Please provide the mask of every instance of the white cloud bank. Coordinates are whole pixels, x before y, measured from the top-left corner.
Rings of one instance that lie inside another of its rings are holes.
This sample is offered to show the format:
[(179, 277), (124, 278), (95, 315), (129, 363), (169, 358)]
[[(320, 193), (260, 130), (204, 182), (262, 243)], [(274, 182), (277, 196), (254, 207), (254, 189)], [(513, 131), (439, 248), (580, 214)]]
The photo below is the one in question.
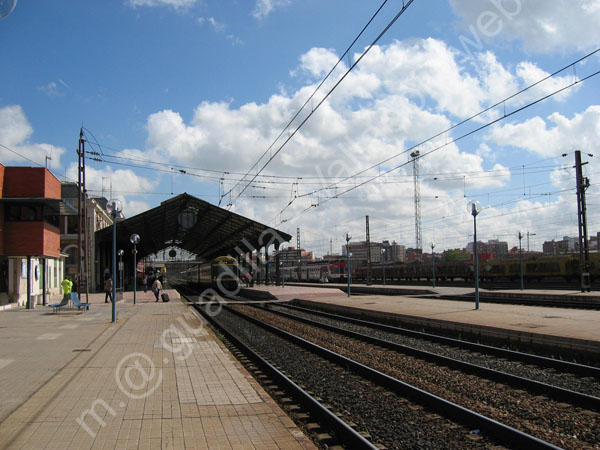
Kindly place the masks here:
[[(374, 48), (357, 69), (351, 73), (269, 166), (265, 174), (299, 177), (297, 185), (254, 183), (235, 204), (236, 212), (273, 224), (283, 221), (282, 228), (290, 221), (300, 228), (340, 237), (354, 225), (342, 225), (357, 212), (405, 224), (375, 238), (402, 239), (411, 246), (414, 225), (412, 167), (404, 150), (513, 93), (548, 74), (530, 61), (506, 67), (490, 52), (478, 54), (479, 67), (474, 71), (457, 50), (436, 39), (417, 39)], [(187, 166), (245, 172), (271, 144), (293, 115), (313, 91), (316, 84), (338, 58), (333, 50), (314, 48), (301, 56), (299, 66), (292, 74), (303, 86), (294, 91), (276, 94), (263, 104), (248, 103), (236, 108), (226, 102), (201, 102), (187, 122), (178, 111), (166, 110), (152, 114), (147, 121), (146, 154), (154, 160), (163, 160)], [(435, 239), (441, 246), (462, 243), (469, 235), (472, 225), (467, 214), (461, 215), (468, 200), (463, 194), (483, 189), (503, 189), (511, 179), (511, 170), (495, 161), (497, 155), (510, 151), (511, 140), (504, 140), (492, 133), (476, 148), (464, 148), (451, 142), (462, 130), (444, 136), (421, 147), (423, 153), (449, 140), (448, 146), (420, 160), (422, 176), (423, 222), (443, 217), (443, 225), (424, 229), (424, 239)], [(331, 177), (346, 177), (399, 153), (389, 162), (362, 175), (371, 175), (402, 165), (391, 175), (352, 191), (336, 200), (330, 199), (362, 181), (351, 180), (337, 187), (296, 199), (284, 212), (279, 213), (290, 200), (326, 184)], [(491, 236), (518, 227), (513, 223), (534, 223), (539, 204), (533, 199), (528, 221), (520, 214), (504, 216), (508, 208), (520, 211), (523, 202), (504, 208), (490, 208), (485, 214), (500, 216), (487, 229)], [(521, 105), (572, 81), (566, 77), (553, 79), (513, 101), (508, 107)], [(496, 171), (494, 176), (451, 177), (442, 174), (481, 173), (484, 169)], [(560, 104), (572, 91), (567, 92), (547, 105)], [(308, 107), (313, 108), (324, 96), (320, 92)], [(232, 175), (227, 175), (225, 190), (233, 186)], [(287, 132), (273, 147), (274, 152), (288, 136)], [(564, 134), (573, 135), (581, 130), (564, 128)], [(359, 237), (365, 224), (359, 220), (356, 233)], [(485, 118), (497, 118), (501, 111), (494, 111)], [(305, 111), (296, 121), (295, 126), (307, 116)], [(313, 208), (311, 214), (299, 214), (307, 208)]]
[(58, 147), (50, 144), (29, 142), (33, 134), (33, 129), (20, 105), (11, 105), (0, 108), (0, 144), (9, 148), (9, 149), (0, 146), (0, 160), (3, 164), (24, 165), (29, 165), (32, 161), (42, 166), (46, 165), (46, 157), (52, 158), (49, 162), (49, 167), (56, 169), (61, 167), (60, 159), (65, 152), (64, 148)]
[(600, 1), (595, 0), (448, 0), (456, 13), (463, 19), (466, 36), (471, 39), (476, 35), (482, 40), (500, 38), (510, 41), (520, 41), (526, 50), (545, 53), (570, 50), (584, 51), (597, 47), (600, 43)]

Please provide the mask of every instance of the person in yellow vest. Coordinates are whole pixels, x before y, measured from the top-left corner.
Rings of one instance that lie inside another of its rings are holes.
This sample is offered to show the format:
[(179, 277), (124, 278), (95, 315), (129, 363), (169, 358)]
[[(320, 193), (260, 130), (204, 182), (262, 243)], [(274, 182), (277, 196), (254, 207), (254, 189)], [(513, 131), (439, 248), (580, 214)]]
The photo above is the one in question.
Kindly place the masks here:
[(65, 297), (69, 294), (71, 293), (72, 287), (73, 284), (69, 278), (70, 277), (65, 277), (65, 278), (61, 283), (62, 289), (63, 287), (63, 292)]

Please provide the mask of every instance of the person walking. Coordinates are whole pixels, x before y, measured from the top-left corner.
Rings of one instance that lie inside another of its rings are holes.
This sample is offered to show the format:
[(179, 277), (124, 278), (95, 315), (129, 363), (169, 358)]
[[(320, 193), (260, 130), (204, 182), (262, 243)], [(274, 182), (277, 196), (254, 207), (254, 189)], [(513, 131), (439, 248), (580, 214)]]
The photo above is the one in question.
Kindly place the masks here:
[(142, 281), (144, 292), (145, 294), (147, 291), (148, 277), (146, 273), (144, 273), (142, 280)]
[(156, 278), (152, 285), (152, 290), (156, 298), (156, 302), (160, 301), (159, 300), (159, 295), (160, 291), (162, 288), (162, 284), (158, 278)]
[(112, 279), (110, 275), (106, 275), (105, 278), (104, 288), (105, 294), (105, 303), (108, 303), (108, 298), (112, 303), (113, 301), (112, 292), (113, 288), (113, 284)]
[(68, 275), (61, 283), (61, 285), (63, 289), (64, 297), (71, 293), (73, 284), (69, 278)]

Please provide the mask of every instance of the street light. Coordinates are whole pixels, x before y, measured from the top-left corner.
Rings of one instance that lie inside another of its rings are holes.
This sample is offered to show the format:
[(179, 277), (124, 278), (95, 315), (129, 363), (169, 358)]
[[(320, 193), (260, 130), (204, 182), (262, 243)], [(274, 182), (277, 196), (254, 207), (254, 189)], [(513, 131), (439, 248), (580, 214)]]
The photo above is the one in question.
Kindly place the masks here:
[(123, 265), (122, 258), (125, 250), (119, 249), (117, 253), (119, 257), (119, 267), (120, 283), (120, 287), (123, 291), (124, 293), (123, 278)]
[(431, 244), (432, 253), (431, 251), (432, 263), (432, 287), (435, 288), (435, 265), (434, 250), (435, 244), (433, 241)]
[(117, 273), (116, 260), (116, 232), (117, 218), (119, 214), (122, 210), (122, 204), (120, 200), (116, 199), (112, 199), (106, 204), (106, 209), (108, 213), (113, 219), (113, 232), (112, 255), (112, 269), (113, 267), (112, 276), (113, 281), (112, 304), (112, 323), (116, 322), (116, 277)]
[(385, 288), (386, 284), (386, 266), (385, 262), (386, 262), (385, 258), (386, 250), (387, 249), (383, 248), (381, 250), (383, 262), (383, 285)]
[(522, 241), (523, 235), (519, 230), (518, 234), (519, 244), (519, 251), (520, 271), (520, 290), (524, 290), (523, 271), (523, 267), (522, 246)]
[(530, 236), (534, 236), (537, 234), (535, 233), (530, 233), (528, 230), (527, 232), (527, 250), (529, 253), (530, 249), (529, 243), (529, 238)]
[(351, 264), (350, 260), (349, 243), (351, 237), (350, 233), (346, 233), (346, 240), (347, 244), (346, 248), (347, 256), (347, 275), (348, 287), (347, 296), (350, 297), (351, 295)]
[(476, 218), (481, 210), (481, 204), (477, 201), (471, 201), (467, 206), (467, 210), (473, 215), (474, 221), (474, 251), (475, 273), (475, 309), (478, 310), (479, 308), (479, 269), (478, 260), (477, 241)]
[(134, 306), (136, 303), (136, 293), (137, 271), (137, 250), (136, 246), (140, 241), (140, 236), (137, 234), (132, 234), (130, 237), (130, 241), (133, 245), (133, 250), (132, 250), (134, 262), (133, 270), (133, 300)]

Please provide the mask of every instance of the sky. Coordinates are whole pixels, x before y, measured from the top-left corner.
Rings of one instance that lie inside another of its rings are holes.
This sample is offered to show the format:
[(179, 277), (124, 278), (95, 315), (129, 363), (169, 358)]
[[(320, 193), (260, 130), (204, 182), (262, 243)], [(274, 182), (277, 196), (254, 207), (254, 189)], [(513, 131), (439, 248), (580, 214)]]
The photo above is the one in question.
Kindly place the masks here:
[(462, 248), (473, 238), (473, 218), (466, 209), (469, 201), (479, 201), (482, 209), (477, 218), (478, 239), (508, 241), (509, 247), (518, 246), (518, 233), (529, 234), (530, 250), (541, 250), (543, 241), (578, 235), (573, 152), (581, 150), (590, 186), (587, 191), (589, 234), (600, 232), (600, 148), (600, 51), (600, 0), (330, 0), (107, 0), (100, 2), (65, 0), (0, 0), (0, 162), (5, 165), (48, 166), (60, 180), (76, 181), (79, 130), (83, 128), (86, 141), (86, 180), (89, 193), (122, 199), (124, 216), (132, 217), (183, 191), (294, 235), (300, 227), (302, 247), (321, 254), (340, 253), (347, 232), (356, 240), (365, 240), (365, 216), (369, 215), (371, 239), (415, 247), (414, 167), (410, 154), (417, 151), (423, 250)]

